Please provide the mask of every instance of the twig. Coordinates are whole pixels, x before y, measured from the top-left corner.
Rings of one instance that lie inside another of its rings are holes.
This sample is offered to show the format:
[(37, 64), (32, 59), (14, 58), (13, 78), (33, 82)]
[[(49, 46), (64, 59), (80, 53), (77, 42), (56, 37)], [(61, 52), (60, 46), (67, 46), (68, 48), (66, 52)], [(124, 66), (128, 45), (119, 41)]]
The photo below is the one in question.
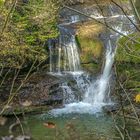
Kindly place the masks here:
[(18, 76), (21, 69), (18, 69), (17, 74), (15, 71), (16, 74), (13, 79), (10, 91), (10, 95), (11, 95), (14, 87), (15, 81)]
[(16, 95), (21, 88), (24, 84), (32, 70), (37, 60), (37, 57), (34, 62), (28, 72), (24, 79), (21, 83), (19, 87), (17, 89), (13, 94), (12, 93), (10, 97), (9, 95), (9, 98), (6, 104), (3, 108), (1, 112), (0, 111), (0, 115), (4, 112), (6, 108)]
[(16, 122), (11, 125), (10, 124), (9, 130), (9, 134), (12, 134), (13, 132), (13, 128), (18, 125), (19, 125), (19, 121), (16, 121)]
[(18, 0), (15, 0), (13, 3), (13, 4), (6, 18), (4, 25), (2, 29), (1, 34), (2, 35), (6, 27), (9, 20), (10, 16), (14, 9), (16, 5), (17, 1)]
[(17, 121), (19, 124), (21, 128), (22, 134), (25, 135), (25, 133), (21, 122), (17, 115), (16, 115), (14, 111), (13, 112), (14, 116), (16, 117)]
[(111, 113), (112, 115), (113, 120), (115, 125), (115, 127), (119, 133), (121, 137), (122, 140), (125, 140), (125, 138), (119, 127), (117, 125), (115, 119), (113, 115), (113, 113)]
[(0, 88), (2, 86), (7, 76), (11, 70), (11, 67), (10, 67), (3, 78), (0, 84)]
[(126, 13), (122, 7), (113, 0), (110, 1), (113, 3), (122, 10), (123, 13), (134, 26), (140, 33), (140, 29), (139, 29), (137, 25), (136, 27), (136, 25), (131, 19), (130, 17), (129, 19), (129, 17)]

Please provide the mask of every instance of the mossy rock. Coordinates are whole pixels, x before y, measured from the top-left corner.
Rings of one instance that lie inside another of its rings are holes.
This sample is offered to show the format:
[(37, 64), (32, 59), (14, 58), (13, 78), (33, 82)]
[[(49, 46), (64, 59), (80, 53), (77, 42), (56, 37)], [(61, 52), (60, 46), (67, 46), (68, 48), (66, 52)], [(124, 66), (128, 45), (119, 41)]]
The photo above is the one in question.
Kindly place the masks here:
[(81, 37), (80, 36), (76, 38), (78, 38), (79, 45), (80, 43), (81, 52), (80, 59), (81, 57), (81, 62), (84, 63), (94, 62), (95, 60), (95, 62), (99, 60), (101, 58), (102, 54), (102, 48), (103, 50), (102, 45), (102, 44), (100, 40), (98, 39), (92, 39)]
[(80, 26), (77, 31), (76, 39), (79, 47), (81, 51), (80, 55), (81, 63), (82, 63), (84, 68), (90, 69), (90, 70), (95, 68), (96, 70), (98, 67), (99, 64), (100, 66), (101, 59), (103, 55), (104, 50), (102, 41), (99, 39), (99, 35), (103, 32), (104, 28), (99, 24), (90, 21), (90, 22), (85, 23), (81, 25)]

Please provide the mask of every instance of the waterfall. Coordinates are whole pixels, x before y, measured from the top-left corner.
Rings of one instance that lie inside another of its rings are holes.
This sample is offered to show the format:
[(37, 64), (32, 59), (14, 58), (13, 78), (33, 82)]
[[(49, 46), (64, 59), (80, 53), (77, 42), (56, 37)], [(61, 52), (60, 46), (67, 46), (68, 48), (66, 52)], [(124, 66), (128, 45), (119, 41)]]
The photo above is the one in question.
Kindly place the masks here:
[[(62, 86), (64, 97), (64, 103), (65, 107), (61, 109), (55, 109), (51, 111), (51, 114), (56, 115), (71, 113), (88, 113), (93, 114), (101, 111), (102, 107), (108, 104), (112, 104), (109, 101), (109, 95), (107, 99), (107, 94), (108, 96), (110, 88), (109, 85), (110, 85), (109, 82), (111, 75), (111, 70), (114, 60), (114, 55), (115, 53), (112, 44), (111, 38), (110, 38), (107, 43), (106, 46), (105, 63), (104, 68), (102, 74), (98, 77), (96, 81), (91, 82), (88, 74), (79, 73), (75, 73), (80, 69), (79, 63), (80, 64), (79, 60), (77, 56), (79, 56), (75, 45), (74, 49), (72, 49), (71, 44), (72, 43), (77, 44), (73, 42), (76, 40), (74, 40), (68, 44), (69, 48), (65, 47), (66, 50), (64, 51), (68, 52), (67, 57), (69, 66), (69, 70), (74, 72), (72, 75), (73, 78), (76, 82), (77, 86), (83, 94), (82, 99), (83, 100), (80, 100), (76, 99), (76, 98), (73, 91), (69, 85), (65, 82)], [(69, 59), (70, 57), (70, 61)]]
[[(62, 77), (66, 77), (70, 75), (72, 78), (72, 83), (76, 85), (75, 88), (79, 90), (78, 97), (77, 96), (71, 86), (71, 85), (66, 82), (65, 83), (60, 85), (62, 87), (64, 96), (64, 107), (60, 109), (54, 109), (50, 111), (51, 114), (55, 116), (63, 114), (74, 113), (85, 113), (94, 114), (101, 111), (104, 105), (113, 105), (110, 98), (110, 80), (112, 77), (111, 70), (112, 72), (112, 67), (114, 62), (114, 58), (116, 50), (116, 44), (117, 40), (121, 37), (117, 32), (114, 32), (110, 31), (110, 35), (108, 37), (107, 35), (105, 46), (106, 50), (103, 68), (101, 75), (93, 79), (90, 75), (85, 72), (81, 70), (79, 55), (78, 48), (76, 43), (75, 36), (65, 28), (61, 28), (62, 30), (61, 34), (59, 38), (58, 53), (58, 64), (55, 65), (58, 66), (58, 69), (54, 71), (50, 68), (51, 71), (59, 73), (60, 71)], [(120, 22), (112, 22), (111, 27), (125, 35), (127, 35), (133, 32), (134, 31), (134, 27), (125, 15), (113, 15), (113, 10), (112, 13), (112, 18), (117, 19), (115, 20)], [(128, 16), (133, 20), (134, 16)], [(97, 17), (98, 18), (100, 14), (98, 14)], [(53, 54), (51, 50), (51, 55)], [(106, 18), (108, 17), (104, 17), (102, 18)]]

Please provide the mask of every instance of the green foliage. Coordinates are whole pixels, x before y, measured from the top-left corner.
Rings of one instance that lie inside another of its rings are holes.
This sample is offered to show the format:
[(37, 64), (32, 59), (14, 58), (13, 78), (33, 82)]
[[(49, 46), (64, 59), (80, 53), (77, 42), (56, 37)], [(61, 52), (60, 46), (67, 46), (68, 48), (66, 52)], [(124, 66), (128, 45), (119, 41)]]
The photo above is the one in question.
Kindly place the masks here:
[[(139, 43), (135, 43), (131, 41), (124, 37), (120, 39), (118, 43), (118, 48), (116, 54), (116, 66), (119, 78), (121, 82), (122, 82), (126, 89), (132, 89), (137, 92), (139, 92), (140, 90), (140, 45)], [(135, 33), (128, 36), (135, 38), (135, 40), (140, 41), (139, 33)]]
[[(0, 5), (3, 7), (0, 6), (0, 11), (2, 11), (0, 18), (1, 21), (0, 26), (0, 30), (2, 31), (5, 24), (5, 29), (1, 36), (0, 48), (1, 52), (0, 56), (1, 60), (0, 61), (0, 65), (4, 65), (8, 66), (17, 67), (20, 65), (23, 60), (28, 63), (34, 61), (38, 57), (37, 61), (42, 61), (46, 59), (47, 55), (44, 49), (44, 45), (48, 38), (54, 38), (58, 36), (57, 21), (58, 12), (59, 6), (59, 2), (58, 2), (54, 0), (32, 0), (25, 2), (21, 0), (18, 1), (15, 6), (13, 11), (11, 11), (11, 8), (13, 4), (13, 1), (9, 0), (4, 2), (1, 0)], [(6, 23), (6, 19), (8, 22)]]
[(3, 5), (4, 1), (5, 0), (0, 0), (0, 7)]
[(47, 57), (46, 52), (42, 47), (38, 46), (34, 47), (30, 46), (23, 45), (25, 46), (20, 45), (22, 46), (16, 46), (18, 47), (13, 46), (9, 46), (1, 48), (0, 61), (0, 66), (3, 67), (9, 67), (20, 68), (21, 66), (21, 64), (27, 65), (31, 63), (36, 60), (38, 62), (45, 61)]
[(24, 42), (30, 45), (43, 45), (44, 41), (45, 41), (49, 38), (53, 38), (57, 37), (58, 33), (56, 22), (57, 15), (58, 5), (54, 4), (53, 1), (48, 1), (40, 0), (42, 1), (35, 0), (31, 0), (27, 5), (23, 5), (19, 4), (19, 7), (16, 8), (16, 12), (14, 12), (12, 20), (13, 24), (17, 30), (21, 31), (21, 33), (19, 33), (23, 35)]
[[(118, 43), (118, 47), (116, 56), (116, 60), (120, 62), (124, 62), (139, 63), (140, 61), (140, 43), (135, 43), (132, 41), (127, 39), (127, 38), (124, 37), (120, 39)], [(139, 42), (140, 42), (140, 38), (139, 35), (140, 37), (139, 33), (134, 33), (136, 34), (131, 34), (130, 37), (134, 38), (135, 36), (135, 39)]]

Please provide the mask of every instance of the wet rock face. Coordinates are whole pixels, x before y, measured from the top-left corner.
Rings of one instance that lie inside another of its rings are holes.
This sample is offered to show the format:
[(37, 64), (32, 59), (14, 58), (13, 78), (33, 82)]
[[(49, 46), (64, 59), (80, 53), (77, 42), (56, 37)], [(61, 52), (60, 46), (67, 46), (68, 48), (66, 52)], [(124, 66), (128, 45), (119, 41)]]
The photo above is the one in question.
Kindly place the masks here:
[(59, 89), (59, 85), (60, 81), (56, 78), (47, 74), (41, 74), (37, 73), (39, 74), (34, 74), (22, 88), (19, 93), (20, 104), (24, 106), (29, 105), (47, 105), (60, 104), (62, 102), (63, 98), (63, 97), (60, 87)]

